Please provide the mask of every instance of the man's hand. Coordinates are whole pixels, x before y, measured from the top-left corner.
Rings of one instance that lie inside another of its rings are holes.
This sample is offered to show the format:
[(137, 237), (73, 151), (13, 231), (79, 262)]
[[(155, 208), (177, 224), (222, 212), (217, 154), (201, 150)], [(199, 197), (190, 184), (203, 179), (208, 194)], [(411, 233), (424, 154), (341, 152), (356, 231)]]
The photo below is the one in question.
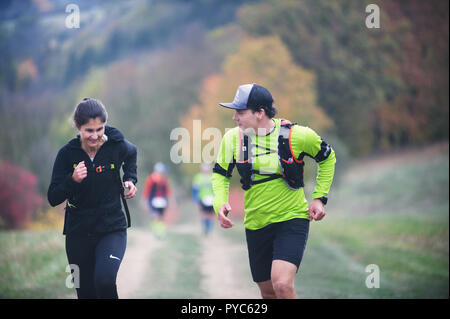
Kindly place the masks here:
[(326, 215), (325, 210), (323, 203), (318, 199), (314, 199), (316, 200), (313, 200), (309, 207), (309, 215), (310, 221), (316, 220), (318, 221), (320, 220)]
[(127, 194), (125, 194), (125, 199), (129, 199), (134, 197), (137, 191), (137, 187), (131, 181), (127, 181), (125, 182), (124, 183), (124, 187), (128, 189), (129, 190)]
[(87, 169), (84, 163), (84, 161), (80, 161), (74, 170), (72, 177), (73, 180), (78, 183), (81, 183), (83, 179), (87, 177)]
[(221, 226), (221, 227), (226, 228), (230, 228), (234, 225), (231, 221), (227, 216), (228, 214), (232, 209), (229, 203), (226, 203), (222, 205), (218, 211), (218, 219)]

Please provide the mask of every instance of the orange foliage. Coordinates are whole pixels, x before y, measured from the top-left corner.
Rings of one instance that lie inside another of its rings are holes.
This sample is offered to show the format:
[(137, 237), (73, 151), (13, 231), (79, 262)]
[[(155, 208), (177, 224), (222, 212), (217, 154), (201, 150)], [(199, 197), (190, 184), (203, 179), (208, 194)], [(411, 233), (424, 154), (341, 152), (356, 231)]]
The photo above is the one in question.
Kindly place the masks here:
[(317, 103), (315, 74), (300, 67), (294, 63), (290, 54), (278, 37), (269, 37), (255, 38), (247, 37), (241, 41), (238, 52), (227, 57), (224, 63), (220, 74), (212, 74), (204, 79), (199, 96), (200, 103), (192, 106), (187, 114), (180, 119), (181, 125), (189, 131), (192, 138), (193, 134), (193, 120), (201, 120), (201, 126), (203, 130), (210, 127), (218, 128), (224, 134), (226, 129), (236, 127), (235, 123), (232, 119), (233, 111), (219, 106), (218, 103), (232, 101), (239, 85), (250, 83), (256, 83), (269, 89), (275, 100), (274, 104), (278, 110), (276, 117), (285, 118), (303, 125), (313, 127), (319, 132), (332, 128), (333, 123)]
[(18, 67), (18, 75), (19, 79), (23, 81), (30, 80), (34, 80), (37, 78), (38, 72), (37, 68), (33, 60), (34, 59), (29, 58), (20, 63)]
[(229, 56), (224, 63), (222, 73), (208, 76), (204, 81), (199, 96), (200, 104), (192, 106), (188, 114), (182, 117), (181, 124), (188, 129), (192, 127), (192, 119), (200, 119), (206, 123), (208, 127), (226, 128), (235, 126), (230, 110), (219, 107), (217, 103), (232, 101), (238, 85), (248, 83), (257, 83), (269, 89), (274, 97), (276, 106), (280, 112), (277, 116), (287, 118), (315, 128), (320, 131), (328, 129), (333, 126), (332, 122), (317, 104), (315, 81), (315, 75), (311, 72), (301, 68), (294, 63), (288, 51), (280, 40), (276, 37), (266, 37), (262, 38), (245, 38), (241, 43), (239, 51), (235, 54)]

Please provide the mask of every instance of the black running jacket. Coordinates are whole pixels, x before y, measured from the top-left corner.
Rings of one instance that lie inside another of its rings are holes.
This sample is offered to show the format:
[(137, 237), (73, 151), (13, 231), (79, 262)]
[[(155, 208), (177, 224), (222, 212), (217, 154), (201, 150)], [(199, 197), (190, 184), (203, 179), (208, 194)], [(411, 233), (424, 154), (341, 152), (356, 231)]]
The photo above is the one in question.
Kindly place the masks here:
[[(51, 181), (48, 191), (48, 201), (53, 207), (66, 201), (66, 208), (63, 234), (79, 233), (84, 234), (105, 233), (125, 229), (129, 226), (126, 216), (122, 209), (120, 193), (122, 181), (132, 181), (135, 185), (137, 181), (137, 147), (126, 140), (121, 132), (117, 129), (109, 126), (105, 126), (105, 133), (107, 140), (99, 149), (92, 162), (86, 152), (82, 149), (79, 136), (71, 140), (59, 150), (53, 168)], [(80, 183), (75, 182), (72, 178), (74, 168), (83, 160), (88, 170), (87, 177)], [(122, 166), (123, 172), (123, 177), (121, 182), (119, 173)]]

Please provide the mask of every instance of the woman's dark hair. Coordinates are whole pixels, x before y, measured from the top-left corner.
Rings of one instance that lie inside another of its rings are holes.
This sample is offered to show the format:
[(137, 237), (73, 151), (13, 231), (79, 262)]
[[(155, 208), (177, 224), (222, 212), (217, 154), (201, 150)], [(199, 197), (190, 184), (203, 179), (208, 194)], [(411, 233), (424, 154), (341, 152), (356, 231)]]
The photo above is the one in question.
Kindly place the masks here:
[(85, 124), (91, 119), (95, 119), (95, 118), (99, 117), (102, 122), (105, 123), (107, 119), (108, 115), (106, 111), (105, 107), (101, 101), (91, 98), (84, 98), (77, 106), (74, 112), (73, 118), (78, 128)]

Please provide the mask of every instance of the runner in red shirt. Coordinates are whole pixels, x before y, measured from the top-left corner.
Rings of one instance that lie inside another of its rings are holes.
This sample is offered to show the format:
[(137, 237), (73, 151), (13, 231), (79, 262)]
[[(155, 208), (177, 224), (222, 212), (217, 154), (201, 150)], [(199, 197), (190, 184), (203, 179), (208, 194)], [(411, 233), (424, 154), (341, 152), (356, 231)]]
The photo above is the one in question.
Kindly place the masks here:
[(165, 226), (163, 218), (164, 213), (168, 205), (168, 201), (171, 191), (167, 174), (167, 168), (165, 164), (159, 162), (154, 165), (154, 170), (146, 179), (143, 191), (142, 196), (146, 204), (146, 208), (148, 208), (152, 216), (152, 222), (151, 226), (152, 230), (159, 239), (165, 236)]

